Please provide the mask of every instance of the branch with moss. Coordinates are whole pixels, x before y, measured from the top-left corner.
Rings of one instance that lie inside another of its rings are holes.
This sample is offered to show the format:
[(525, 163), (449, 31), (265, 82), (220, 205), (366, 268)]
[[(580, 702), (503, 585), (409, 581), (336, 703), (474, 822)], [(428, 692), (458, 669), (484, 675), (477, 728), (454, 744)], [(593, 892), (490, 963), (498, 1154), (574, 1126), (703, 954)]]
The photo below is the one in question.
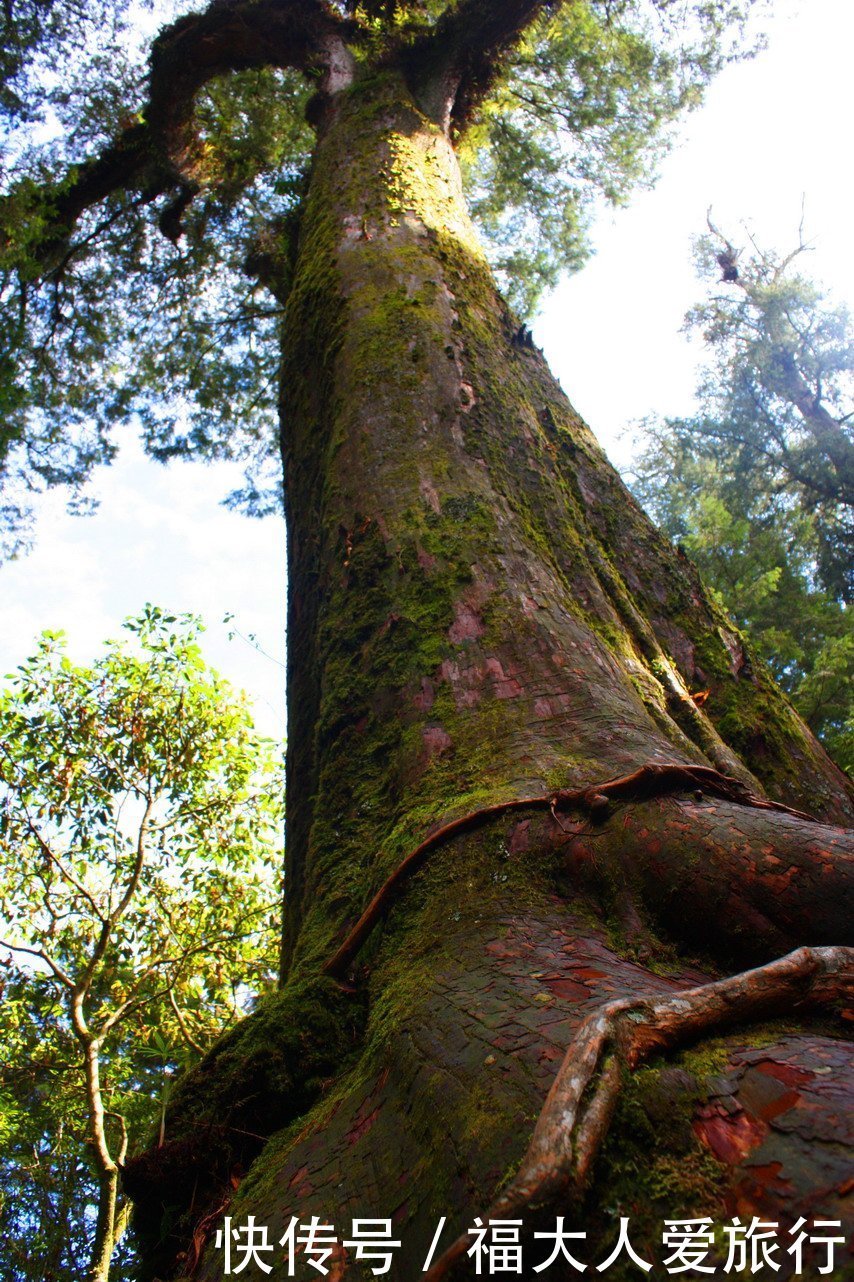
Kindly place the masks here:
[(163, 30), (153, 43), (150, 57), (148, 102), (142, 111), (100, 154), (77, 166), (53, 186), (21, 185), (0, 202), (0, 254), (9, 252), (17, 242), (21, 220), (39, 228), (25, 246), (29, 276), (55, 272), (68, 251), (68, 242), (82, 214), (117, 193), (134, 192), (147, 204), (170, 191), (177, 193), (160, 215), (161, 231), (173, 240), (180, 236), (182, 215), (205, 181), (205, 152), (194, 121), (195, 96), (206, 83), (226, 73), (268, 67), (296, 69), (320, 77), (321, 88), (331, 91), (342, 87), (353, 65), (343, 39), (352, 26), (322, 0), (243, 0), (235, 4), (214, 0), (203, 12), (182, 17)]
[(193, 124), (193, 105), (197, 93), (204, 84), (223, 73), (268, 67), (293, 68), (309, 73), (321, 73), (321, 88), (332, 93), (353, 68), (343, 43), (352, 26), (322, 0), (247, 0), (234, 5), (215, 0), (200, 14), (185, 15), (163, 31), (153, 44), (150, 63), (149, 104), (145, 116), (167, 164), (186, 185), (204, 181), (204, 155)]

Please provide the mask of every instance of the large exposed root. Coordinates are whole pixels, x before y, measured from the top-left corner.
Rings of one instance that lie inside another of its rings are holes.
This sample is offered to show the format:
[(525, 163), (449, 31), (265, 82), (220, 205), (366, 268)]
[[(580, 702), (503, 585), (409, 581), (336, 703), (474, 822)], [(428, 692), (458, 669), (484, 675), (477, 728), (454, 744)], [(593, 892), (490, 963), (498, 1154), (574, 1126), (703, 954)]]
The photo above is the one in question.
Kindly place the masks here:
[(559, 812), (576, 811), (600, 821), (606, 818), (612, 802), (639, 801), (680, 791), (697, 791), (742, 805), (785, 813), (810, 822), (812, 817), (781, 804), (756, 796), (744, 784), (709, 767), (680, 763), (649, 763), (627, 775), (577, 789), (564, 789), (544, 795), (504, 801), (461, 816), (435, 830), (408, 854), (383, 884), (333, 956), (324, 965), (324, 973), (341, 978), (364, 942), (389, 909), (405, 883), (424, 863), (432, 851), (463, 831), (468, 831), (502, 815), (521, 809), (547, 809), (556, 817)]
[[(547, 1206), (560, 1196), (583, 1187), (607, 1132), (619, 1098), (624, 1068), (632, 1071), (656, 1052), (672, 1049), (732, 1025), (757, 1021), (784, 1011), (797, 1011), (854, 999), (854, 949), (837, 947), (801, 948), (765, 966), (667, 997), (621, 999), (606, 1004), (582, 1023), (566, 1054), (544, 1104), (517, 1174), (482, 1219), (502, 1219)], [(425, 1274), (425, 1282), (440, 1282), (471, 1246), (471, 1237), (462, 1234)]]

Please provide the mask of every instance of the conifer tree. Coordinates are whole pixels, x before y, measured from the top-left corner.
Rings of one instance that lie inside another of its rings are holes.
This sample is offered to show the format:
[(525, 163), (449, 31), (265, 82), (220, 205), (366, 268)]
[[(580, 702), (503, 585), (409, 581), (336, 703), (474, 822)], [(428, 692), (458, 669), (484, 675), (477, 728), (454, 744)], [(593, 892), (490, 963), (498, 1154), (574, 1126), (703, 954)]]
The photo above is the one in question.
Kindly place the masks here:
[[(112, 448), (112, 423), (138, 414), (152, 455), (253, 456), (242, 502), (261, 508), (273, 405), (277, 407), (289, 555), (287, 857), (282, 982), (280, 993), (224, 1038), (173, 1096), (166, 1142), (125, 1168), (147, 1277), (222, 1277), (223, 1217), (278, 1242), (295, 1216), (336, 1225), (335, 1275), (359, 1273), (348, 1218), (389, 1217), (400, 1230), (393, 1276), (420, 1273), (440, 1215), (449, 1217), (429, 1282), (460, 1269), (473, 1217), (583, 1220), (589, 1264), (606, 1258), (627, 1215), (636, 1247), (661, 1260), (661, 1219), (752, 1208), (787, 1232), (801, 1217), (840, 1218), (843, 1181), (834, 1094), (850, 1062), (836, 1022), (811, 1023), (813, 1007), (832, 1008), (849, 992), (850, 789), (692, 568), (648, 522), (555, 382), (493, 274), (518, 303), (580, 254), (591, 192), (620, 200), (671, 121), (737, 47), (746, 7), (735, 0), (390, 0), (216, 0), (165, 25), (125, 78), (109, 47), (117, 10), (24, 7), (5, 103), (23, 116), (28, 87), (50, 95), (49, 135), (3, 207), (6, 347), (9, 483), (79, 482)], [(80, 47), (61, 67), (38, 49), (66, 35)], [(271, 1247), (270, 1268), (287, 1277), (283, 1249)], [(795, 1025), (754, 1025), (794, 1009)]]
[(738, 250), (712, 226), (712, 234), (697, 242), (698, 265), (709, 286), (704, 300), (686, 316), (686, 329), (702, 333), (708, 348), (694, 416), (646, 422), (646, 441), (635, 464), (634, 490), (663, 529), (683, 546), (740, 627), (746, 629), (776, 678), (839, 764), (850, 771), (854, 763), (854, 713), (851, 690), (854, 638), (850, 612), (854, 550), (854, 447), (851, 403), (854, 344), (847, 310), (833, 305), (802, 269), (807, 249), (802, 230), (794, 250), (784, 255), (773, 254), (753, 242)]

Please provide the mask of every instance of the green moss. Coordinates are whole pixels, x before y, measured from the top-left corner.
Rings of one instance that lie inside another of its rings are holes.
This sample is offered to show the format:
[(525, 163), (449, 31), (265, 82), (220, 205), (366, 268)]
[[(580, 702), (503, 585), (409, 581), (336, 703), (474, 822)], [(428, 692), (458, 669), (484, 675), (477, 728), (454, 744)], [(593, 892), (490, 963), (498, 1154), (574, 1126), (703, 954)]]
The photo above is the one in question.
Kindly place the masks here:
[[(812, 812), (819, 812), (829, 786), (821, 784), (820, 749), (743, 634), (713, 600), (704, 596), (704, 616), (682, 610), (672, 621), (693, 642), (698, 678), (711, 690), (702, 710), (735, 754), (744, 760), (772, 797), (800, 805)], [(734, 670), (732, 646), (738, 648), (738, 671)]]
[[(391, 1073), (390, 1089), (398, 1103), (406, 1102), (406, 1134), (416, 1145), (434, 1134), (438, 1099), (444, 1112), (442, 1124), (458, 1151), (507, 1154), (507, 1106), (497, 1106), (494, 1083), (487, 1075), (464, 1090), (445, 1091), (440, 1064), (419, 1060), (419, 1088), (413, 1089), (407, 1076), (414, 1062), (407, 1052), (413, 1028), (432, 1029), (444, 1000), (436, 989), (437, 973), (465, 971), (468, 948), (472, 965), (481, 957), (477, 923), (523, 912), (536, 915), (548, 910), (548, 883), (535, 852), (508, 855), (506, 819), (467, 834), (463, 842), (436, 851), (383, 927), (374, 934), (360, 958), (370, 995), (370, 1013), (359, 1058), (345, 1069), (314, 1107), (271, 1139), (241, 1185), (229, 1212), (238, 1217), (249, 1210), (263, 1219), (283, 1203), (282, 1171), (292, 1171), (299, 1147), (322, 1133), (332, 1152), (346, 1151), (338, 1202), (360, 1192), (359, 1165), (366, 1157), (347, 1145), (346, 1138), (361, 1105)], [(453, 1167), (426, 1150), (418, 1187), (438, 1207), (453, 1205), (460, 1191), (452, 1185)], [(382, 1146), (371, 1149), (382, 1161)], [(515, 1140), (522, 1145), (522, 1131)]]
[[(621, 1099), (597, 1167), (594, 1184), (588, 1197), (590, 1254), (593, 1259), (611, 1254), (619, 1215), (629, 1215), (632, 1244), (642, 1257), (654, 1262), (660, 1254), (662, 1220), (681, 1217), (721, 1216), (728, 1179), (727, 1169), (710, 1155), (695, 1136), (691, 1123), (698, 1102), (704, 1097), (704, 1079), (709, 1071), (717, 1071), (725, 1065), (726, 1056), (708, 1054), (701, 1065), (697, 1058), (689, 1064), (678, 1056), (669, 1064), (658, 1062), (625, 1076)], [(619, 1282), (635, 1278), (638, 1270), (623, 1255), (608, 1272)]]
[(364, 1005), (329, 979), (294, 984), (260, 1002), (258, 1009), (222, 1037), (194, 1070), (179, 1081), (167, 1110), (164, 1126), (165, 1142), (129, 1162), (123, 1172), (124, 1185), (135, 1201), (134, 1225), (148, 1267), (156, 1274), (161, 1260), (169, 1260), (177, 1246), (193, 1233), (198, 1206), (220, 1199), (234, 1169), (253, 1161), (267, 1136), (305, 1113), (352, 1060), (364, 1021)]

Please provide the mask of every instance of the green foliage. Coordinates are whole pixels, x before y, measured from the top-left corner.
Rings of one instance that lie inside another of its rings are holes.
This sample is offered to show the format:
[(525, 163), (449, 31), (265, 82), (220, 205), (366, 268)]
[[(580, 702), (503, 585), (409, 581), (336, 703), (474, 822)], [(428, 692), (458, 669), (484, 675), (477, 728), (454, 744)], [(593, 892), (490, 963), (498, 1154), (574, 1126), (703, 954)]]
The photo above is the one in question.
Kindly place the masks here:
[(744, 25), (750, 5), (692, 3), (675, 5), (665, 0), (624, 0), (614, 3), (590, 1), (549, 10), (511, 55), (503, 76), (461, 147), (474, 217), (484, 233), (492, 263), (511, 302), (525, 314), (533, 310), (543, 289), (554, 286), (561, 272), (581, 267), (588, 253), (586, 231), (591, 212), (597, 202), (624, 203), (635, 185), (651, 185), (656, 162), (668, 143), (667, 128), (681, 111), (699, 104), (704, 86), (740, 46), (744, 57)]
[[(0, 212), (0, 405), (0, 470), (7, 555), (27, 547), (31, 493), (57, 484), (70, 488), (72, 508), (87, 507), (81, 492), (94, 467), (115, 457), (115, 429), (131, 420), (138, 425), (148, 453), (161, 460), (190, 456), (244, 461), (248, 476), (241, 504), (256, 515), (279, 506), (281, 484), (275, 459), (279, 304), (245, 268), (269, 228), (298, 204), (310, 133), (302, 116), (307, 89), (290, 73), (264, 69), (213, 82), (199, 95), (196, 113), (210, 182), (183, 216), (181, 239), (173, 244), (134, 194), (116, 195), (82, 216), (73, 245), (58, 244), (56, 260), (46, 278), (30, 249), (40, 242), (64, 186), (45, 188), (43, 158), (31, 154), (32, 173), (17, 180)], [(164, 197), (155, 213), (164, 223), (172, 202)]]
[[(16, 146), (25, 141), (14, 130), (36, 124), (43, 129), (54, 116), (82, 148), (98, 138), (106, 139), (114, 122), (107, 109), (128, 109), (127, 95), (142, 52), (135, 28), (149, 20), (153, 8), (149, 0), (137, 5), (101, 0), (17, 0), (0, 8), (0, 124), (14, 145), (5, 153), (15, 158)], [(63, 55), (61, 76), (54, 55), (59, 48)]]
[[(67, 203), (91, 159), (125, 143), (146, 123), (146, 60), (156, 26), (205, 5), (149, 0), (141, 5), (112, 0), (22, 0), (6, 11), (8, 51), (0, 62), (0, 126), (9, 159), (0, 176), (0, 518), (6, 533), (0, 551), (13, 555), (28, 545), (33, 493), (58, 484), (69, 489), (71, 507), (86, 510), (85, 486), (93, 468), (115, 456), (117, 427), (138, 426), (150, 455), (162, 460), (179, 455), (241, 460), (248, 480), (230, 501), (257, 515), (281, 504), (275, 417), (279, 366), (278, 331), (313, 138), (305, 113), (317, 76), (277, 67), (238, 71), (210, 82), (196, 95), (194, 121), (200, 156), (198, 181), (191, 191), (179, 179), (122, 187), (75, 210), (73, 235), (68, 236)], [(742, 42), (748, 0), (588, 0), (551, 7), (495, 69), (495, 83), (460, 145), (471, 203), (503, 285), (517, 307), (528, 311), (561, 271), (583, 261), (589, 212), (599, 197), (618, 202), (649, 175), (649, 164), (677, 112), (696, 103), (706, 81)], [(354, 57), (366, 68), (428, 33), (453, 6), (436, 0), (362, 0), (332, 6), (351, 20)]]
[[(92, 1208), (102, 1201), (105, 1158), (115, 1164), (149, 1141), (176, 1071), (196, 1059), (220, 1031), (243, 1014), (251, 997), (269, 986), (276, 966), (277, 886), (281, 861), (281, 773), (273, 746), (255, 736), (245, 704), (200, 657), (198, 620), (150, 608), (126, 625), (134, 643), (111, 642), (91, 667), (77, 667), (64, 655), (62, 633), (43, 633), (36, 654), (20, 667), (0, 699), (0, 913), (3, 935), (4, 1062), (0, 1069), (0, 1228), (6, 1249), (3, 1279), (33, 1279), (36, 1260), (53, 1279), (79, 1279), (93, 1246)], [(97, 1093), (87, 1058), (94, 1054)]]
[[(694, 429), (697, 448), (726, 459), (726, 468), (747, 487), (758, 486), (779, 496), (781, 507), (792, 502), (812, 515), (816, 542), (816, 571), (824, 588), (845, 600), (851, 600), (854, 584), (854, 444), (850, 424), (854, 400), (854, 334), (847, 309), (835, 305), (796, 268), (806, 247), (801, 239), (796, 249), (785, 257), (763, 252), (755, 244), (749, 257), (737, 256), (737, 280), (711, 291), (706, 300), (688, 314), (687, 325), (703, 335), (711, 357), (699, 390), (702, 413)], [(706, 279), (735, 251), (718, 235), (698, 242), (698, 263)]]
[[(636, 492), (665, 530), (688, 551), (725, 607), (749, 633), (779, 682), (840, 764), (854, 769), (854, 628), (850, 610), (854, 543), (854, 445), (848, 425), (854, 350), (848, 314), (829, 305), (815, 285), (792, 271), (801, 248), (782, 259), (758, 251), (737, 266), (737, 279), (713, 290), (705, 302), (689, 313), (688, 325), (702, 328), (710, 356), (699, 386), (700, 412), (694, 417), (647, 424), (647, 440), (636, 465)], [(737, 256), (728, 242), (706, 238), (699, 245), (699, 261), (706, 274), (720, 266), (731, 272)]]

